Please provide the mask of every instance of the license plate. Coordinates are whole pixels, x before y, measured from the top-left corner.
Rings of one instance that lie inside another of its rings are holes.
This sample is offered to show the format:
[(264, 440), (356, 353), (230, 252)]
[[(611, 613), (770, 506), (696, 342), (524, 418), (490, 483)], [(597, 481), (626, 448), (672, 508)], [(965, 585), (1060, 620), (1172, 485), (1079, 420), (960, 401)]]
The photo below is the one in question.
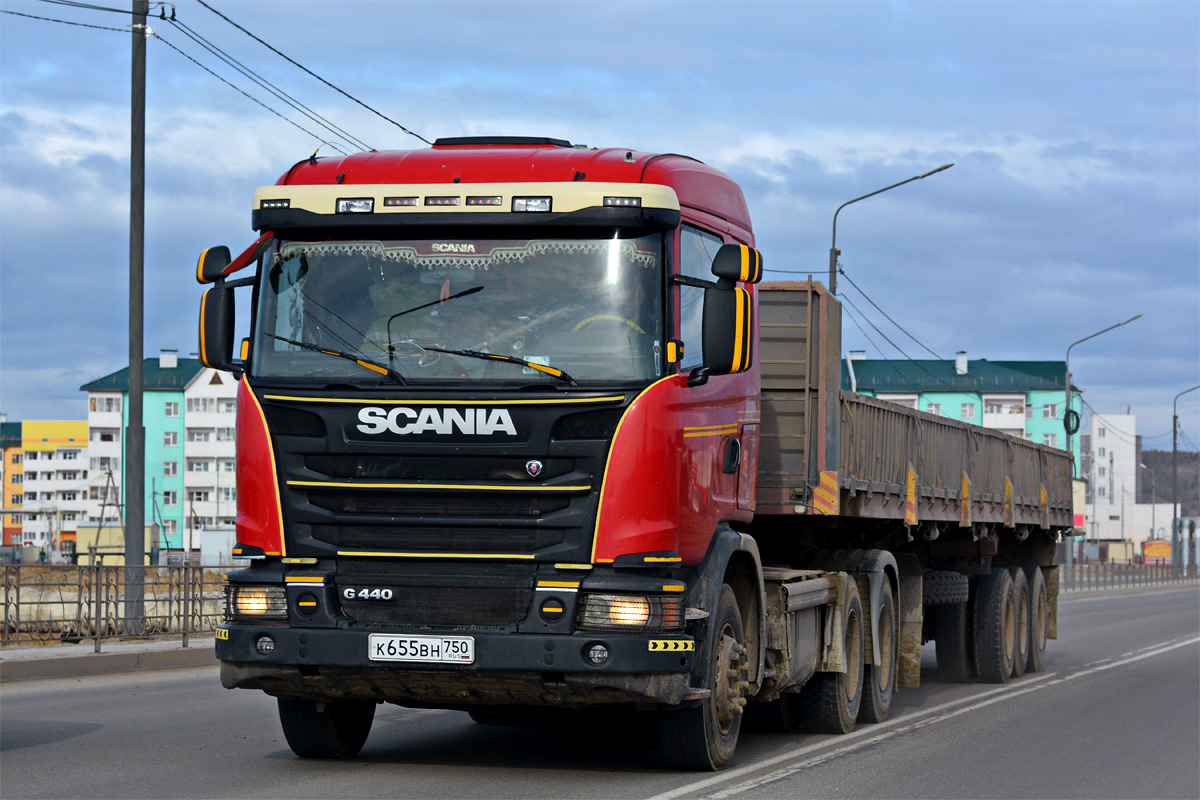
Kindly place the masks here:
[(474, 662), (474, 637), (410, 636), (379, 634), (370, 634), (368, 643), (370, 660), (389, 661), (470, 664)]

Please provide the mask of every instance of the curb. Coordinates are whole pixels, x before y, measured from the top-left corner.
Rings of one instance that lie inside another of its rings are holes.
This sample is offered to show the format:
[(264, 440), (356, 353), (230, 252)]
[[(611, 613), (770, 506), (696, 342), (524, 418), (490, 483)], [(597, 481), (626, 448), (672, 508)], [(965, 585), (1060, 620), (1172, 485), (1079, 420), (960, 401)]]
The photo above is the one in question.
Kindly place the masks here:
[(96, 676), (131, 673), (145, 671), (217, 666), (213, 643), (205, 643), (198, 646), (168, 650), (101, 653), (44, 658), (35, 658), (0, 662), (0, 683), (47, 679)]

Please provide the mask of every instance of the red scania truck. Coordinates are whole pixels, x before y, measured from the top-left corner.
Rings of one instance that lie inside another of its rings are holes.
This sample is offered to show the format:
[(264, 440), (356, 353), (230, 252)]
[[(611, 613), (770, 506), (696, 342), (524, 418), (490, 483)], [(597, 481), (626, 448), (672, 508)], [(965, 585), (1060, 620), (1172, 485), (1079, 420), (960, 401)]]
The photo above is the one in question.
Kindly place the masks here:
[[(747, 709), (774, 726), (836, 732), (886, 718), (894, 689), (919, 685), (921, 645), (933, 639), (942, 676), (1000, 682), (1041, 667), (1046, 639), (1056, 637), (1055, 539), (1072, 524), (1067, 453), (841, 390), (840, 304), (818, 282), (759, 283), (763, 273), (743, 192), (728, 176), (686, 156), (579, 147), (553, 138), (443, 138), (427, 149), (302, 160), (253, 198), (252, 225), (261, 237), (235, 259), (226, 247), (209, 248), (199, 260), (201, 360), (238, 377), (236, 555), (250, 564), (228, 576), (226, 620), (216, 629), (222, 684), (275, 695), (288, 745), (302, 757), (348, 757), (363, 747), (378, 703), (465, 710), (482, 723), (553, 710), (629, 709), (655, 715), (667, 761), (684, 768), (720, 769), (730, 762)], [(250, 336), (235, 347), (234, 295), (243, 286), (252, 293)]]

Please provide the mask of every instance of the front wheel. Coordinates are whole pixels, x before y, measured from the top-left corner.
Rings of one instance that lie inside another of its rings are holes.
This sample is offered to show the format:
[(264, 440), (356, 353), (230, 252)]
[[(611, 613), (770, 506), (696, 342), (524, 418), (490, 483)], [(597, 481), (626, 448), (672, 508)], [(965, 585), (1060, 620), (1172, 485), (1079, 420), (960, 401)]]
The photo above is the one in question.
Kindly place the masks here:
[(704, 686), (710, 690), (710, 695), (693, 708), (661, 711), (658, 718), (661, 745), (668, 762), (680, 769), (715, 771), (724, 768), (732, 758), (738, 741), (746, 699), (748, 665), (742, 622), (733, 590), (727, 584), (722, 586), (716, 610), (712, 617), (714, 632), (708, 654)]
[(313, 701), (278, 698), (280, 722), (287, 742), (295, 754), (303, 758), (348, 758), (357, 754), (365, 743), (372, 726), (376, 703), (369, 701), (335, 700), (319, 704)]

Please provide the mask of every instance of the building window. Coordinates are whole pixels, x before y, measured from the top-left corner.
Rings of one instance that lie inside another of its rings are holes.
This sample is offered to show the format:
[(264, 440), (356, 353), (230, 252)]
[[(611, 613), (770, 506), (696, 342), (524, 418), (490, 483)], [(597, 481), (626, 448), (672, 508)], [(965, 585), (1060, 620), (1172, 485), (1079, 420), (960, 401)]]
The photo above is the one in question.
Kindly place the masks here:
[(199, 459), (188, 459), (187, 464), (187, 470), (190, 472), (208, 472), (210, 467), (210, 461)]
[(235, 429), (232, 427), (216, 428), (216, 441), (228, 441), (230, 442), (235, 441)]
[(1057, 447), (1057, 434), (1050, 433), (1052, 434), (1043, 434), (1043, 444), (1053, 447)]
[(178, 433), (174, 431), (169, 431), (164, 433), (164, 445), (169, 447), (178, 445)]
[(208, 502), (210, 497), (210, 492), (207, 490), (188, 490), (188, 498), (189, 502)]
[(1058, 419), (1057, 410), (1057, 404), (1048, 404), (1043, 407), (1043, 418), (1048, 419)]
[(61, 499), (65, 501), (74, 501), (78, 499), (77, 492), (62, 492), (61, 495)]
[(1106, 437), (1106, 428), (1100, 427), (1097, 434), (1098, 438), (1102, 438)]
[(984, 414), (998, 414), (1003, 413), (1003, 408), (1001, 404), (993, 402), (988, 402), (984, 404)]
[(235, 461), (231, 460), (225, 460), (221, 462), (221, 471), (228, 473), (233, 473), (235, 470)]
[(186, 401), (186, 408), (189, 413), (196, 413), (213, 412), (217, 411), (217, 398), (205, 397), (203, 398), (188, 398)]
[(218, 411), (221, 413), (236, 413), (236, 401), (231, 399), (219, 400), (219, 406)]
[(1099, 477), (1106, 477), (1106, 468), (1104, 467), (1099, 467), (1098, 469), (1098, 473)]
[(71, 451), (62, 451), (60, 455), (62, 460), (78, 460), (79, 451)]
[(114, 412), (121, 412), (121, 398), (117, 397), (91, 397), (89, 406), (90, 411), (99, 413)]
[(965, 403), (961, 405), (961, 412), (960, 419), (974, 419), (976, 415), (976, 405), (973, 403)]
[(38, 458), (38, 454), (36, 451), (32, 451), (25, 454), (26, 460), (29, 461), (36, 461)]
[(77, 521), (77, 512), (64, 512), (64, 520), (69, 521)]
[(172, 477), (178, 475), (178, 462), (174, 461), (168, 461), (163, 463), (163, 473), (164, 477)]
[(206, 442), (210, 441), (211, 435), (209, 431), (203, 430), (195, 430), (189, 429), (187, 432), (187, 442)]
[(175, 534), (178, 530), (178, 521), (173, 519), (163, 521), (163, 532), (169, 534)]
[(11, 457), (11, 463), (15, 465), (22, 463), (22, 453), (13, 453)]
[(163, 491), (163, 498), (164, 506), (178, 506), (178, 492), (174, 491)]
[(236, 489), (232, 487), (222, 487), (219, 491), (219, 500), (231, 502), (236, 502)]
[(28, 503), (32, 503), (37, 501), (37, 496), (36, 492), (29, 492), (24, 495), (24, 500)]
[(1102, 457), (1106, 456), (1106, 448), (1102, 447), (1101, 446), (1098, 450), (1098, 457)]
[(927, 412), (931, 414), (937, 415), (941, 415), (942, 412), (941, 405), (936, 403), (929, 403), (927, 406)]
[(24, 478), (24, 473), (14, 473), (10, 479), (10, 483), (15, 485), (19, 485), (23, 484)]
[(175, 418), (179, 416), (179, 402), (167, 402), (165, 405), (165, 416), (169, 418)]
[(16, 506), (23, 505), (23, 495), (19, 494), (10, 495), (10, 504)]

